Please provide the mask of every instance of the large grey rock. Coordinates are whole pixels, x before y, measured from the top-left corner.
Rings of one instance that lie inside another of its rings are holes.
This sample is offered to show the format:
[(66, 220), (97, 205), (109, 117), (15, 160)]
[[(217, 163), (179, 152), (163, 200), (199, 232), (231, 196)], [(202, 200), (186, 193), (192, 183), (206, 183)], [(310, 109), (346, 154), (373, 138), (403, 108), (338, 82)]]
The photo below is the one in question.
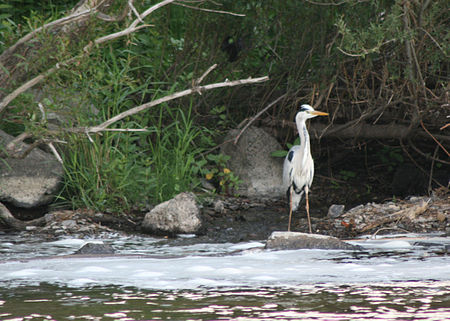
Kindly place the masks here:
[[(43, 151), (35, 147), (24, 159), (6, 158), (0, 159), (0, 200), (10, 203), (17, 207), (30, 208), (50, 203), (53, 199), (55, 193), (59, 190), (63, 173), (62, 165), (56, 160), (54, 156)], [(11, 136), (0, 130), (0, 148), (4, 148), (14, 137)], [(18, 145), (21, 150), (25, 150), (28, 146), (26, 143)]]
[[(281, 145), (272, 136), (262, 129), (255, 127), (249, 127), (242, 135), (236, 145), (232, 142), (226, 144), (222, 147), (221, 152), (231, 157), (228, 164), (230, 168), (243, 182), (240, 184), (238, 192), (242, 195), (252, 197), (265, 197), (278, 198), (284, 194), (282, 186), (282, 173), (283, 159), (272, 157), (271, 152), (282, 149)], [(233, 140), (239, 134), (240, 130), (231, 130), (226, 137), (224, 141)]]
[(182, 233), (189, 234), (198, 232), (201, 227), (200, 210), (196, 202), (195, 195), (192, 193), (180, 193), (174, 198), (158, 205), (145, 215), (142, 225), (143, 230), (150, 233), (161, 234), (168, 234), (172, 235)]
[(274, 231), (269, 237), (266, 243), (266, 249), (279, 250), (306, 249), (324, 249), (329, 250), (333, 249), (342, 250), (358, 250), (362, 248), (342, 241), (334, 237), (316, 234), (311, 234), (296, 232), (292, 232)]

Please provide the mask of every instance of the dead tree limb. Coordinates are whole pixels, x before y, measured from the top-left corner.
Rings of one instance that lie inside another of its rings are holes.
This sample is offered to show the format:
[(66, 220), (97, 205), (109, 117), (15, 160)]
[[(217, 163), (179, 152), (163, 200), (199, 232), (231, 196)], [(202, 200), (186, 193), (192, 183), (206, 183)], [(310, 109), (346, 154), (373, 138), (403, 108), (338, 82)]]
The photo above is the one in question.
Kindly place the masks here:
[(231, 87), (239, 85), (251, 84), (263, 82), (269, 80), (268, 76), (263, 76), (265, 77), (243, 79), (232, 81), (228, 81), (200, 86), (194, 87), (190, 89), (185, 90), (163, 97), (142, 105), (132, 108), (113, 117), (99, 125), (93, 127), (82, 129), (82, 131), (93, 133), (102, 131), (112, 124), (124, 118), (138, 113), (142, 111), (160, 104), (166, 102), (185, 96), (189, 95), (196, 92), (200, 92), (223, 87)]
[(0, 203), (0, 221), (4, 223), (7, 226), (15, 230), (26, 230), (27, 226), (41, 226), (45, 224), (45, 217), (43, 217), (29, 221), (23, 221), (15, 218), (10, 212), (7, 207)]

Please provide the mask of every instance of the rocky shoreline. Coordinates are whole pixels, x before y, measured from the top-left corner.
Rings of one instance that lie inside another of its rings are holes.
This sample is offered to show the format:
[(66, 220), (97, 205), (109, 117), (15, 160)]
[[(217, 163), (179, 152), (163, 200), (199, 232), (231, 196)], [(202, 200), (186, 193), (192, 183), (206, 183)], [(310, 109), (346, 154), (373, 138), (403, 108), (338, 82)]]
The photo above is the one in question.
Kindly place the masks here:
[[(446, 194), (440, 194), (436, 192), (433, 196), (411, 197), (407, 199), (395, 202), (386, 202), (382, 204), (371, 203), (360, 205), (342, 213), (337, 217), (326, 216), (320, 217), (312, 215), (313, 233), (337, 237), (341, 239), (349, 239), (363, 235), (375, 235), (394, 234), (410, 232), (417, 233), (425, 233), (438, 232), (450, 237), (450, 196)], [(242, 198), (235, 198), (211, 197), (201, 203), (201, 226), (195, 237), (189, 238), (177, 237), (171, 233), (151, 235), (164, 238), (171, 237), (176, 238), (175, 243), (185, 244), (202, 243), (238, 242), (256, 240), (266, 240), (273, 231), (285, 231), (287, 224), (287, 214), (285, 201), (253, 201)], [(62, 210), (51, 212), (45, 215), (42, 226), (28, 226), (24, 229), (29, 233), (37, 234), (48, 239), (55, 239), (69, 236), (79, 238), (88, 238), (107, 233), (140, 234), (146, 233), (141, 225), (145, 217), (144, 213), (135, 213), (131, 215), (124, 215), (97, 213), (89, 210)], [(303, 211), (295, 213), (292, 231), (307, 232), (307, 223)]]

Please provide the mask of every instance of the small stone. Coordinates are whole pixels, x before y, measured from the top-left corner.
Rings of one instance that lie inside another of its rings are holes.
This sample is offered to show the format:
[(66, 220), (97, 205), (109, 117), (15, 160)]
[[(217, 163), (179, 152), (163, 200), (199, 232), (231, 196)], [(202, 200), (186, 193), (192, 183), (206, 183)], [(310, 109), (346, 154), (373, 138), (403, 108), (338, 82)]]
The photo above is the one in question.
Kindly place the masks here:
[(47, 223), (49, 223), (55, 220), (55, 215), (50, 213), (48, 213), (44, 215), (45, 221)]
[(336, 218), (342, 215), (344, 211), (345, 205), (340, 205), (334, 204), (330, 206), (328, 212), (328, 217), (332, 218)]
[(443, 222), (446, 220), (446, 215), (443, 213), (439, 212), (437, 215), (437, 217), (438, 221)]
[(61, 222), (62, 229), (63, 228), (72, 228), (76, 227), (77, 224), (76, 221), (72, 220), (65, 220)]
[(217, 200), (216, 202), (215, 200), (214, 207), (214, 211), (217, 213), (221, 213), (222, 215), (225, 211), (225, 206), (223, 201), (221, 200)]

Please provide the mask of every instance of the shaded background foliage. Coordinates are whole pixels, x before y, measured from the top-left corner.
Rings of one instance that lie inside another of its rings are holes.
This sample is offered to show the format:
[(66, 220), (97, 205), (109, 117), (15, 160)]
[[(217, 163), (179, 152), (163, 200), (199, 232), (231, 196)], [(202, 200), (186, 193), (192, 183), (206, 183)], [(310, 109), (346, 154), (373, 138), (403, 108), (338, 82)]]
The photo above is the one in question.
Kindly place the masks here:
[[(245, 14), (245, 17), (194, 10), (175, 4), (162, 8), (149, 17), (146, 22), (155, 25), (95, 49), (75, 66), (69, 66), (49, 78), (42, 87), (55, 96), (61, 91), (86, 98), (83, 104), (92, 105), (98, 112), (93, 114), (91, 109), (66, 108), (71, 102), (49, 100), (46, 107), (74, 114), (76, 126), (94, 125), (132, 107), (189, 87), (209, 67), (217, 62), (218, 66), (204, 82), (211, 82), (269, 75), (270, 81), (263, 84), (221, 89), (179, 100), (131, 117), (112, 127), (149, 128), (148, 134), (106, 134), (93, 143), (78, 135), (70, 137), (79, 152), (66, 152), (67, 189), (64, 195), (75, 206), (85, 205), (100, 208), (129, 208), (144, 195), (151, 195), (150, 202), (166, 200), (178, 192), (200, 186), (199, 177), (223, 164), (207, 163), (203, 155), (216, 145), (225, 131), (252, 117), (269, 103), (285, 93), (284, 99), (260, 118), (256, 124), (269, 128), (283, 144), (294, 141), (296, 133), (288, 123), (293, 119), (299, 103), (308, 103), (330, 113), (330, 117), (314, 123), (322, 138), (319, 144), (313, 144), (318, 171), (335, 181), (362, 180), (368, 185), (386, 189), (397, 170), (410, 161), (424, 175), (430, 175), (430, 168), (448, 169), (448, 137), (442, 129), (450, 112), (448, 101), (449, 43), (447, 1), (363, 1), (359, 0), (333, 1), (256, 0), (244, 1), (200, 2), (199, 7)], [(6, 70), (0, 78), (1, 98), (26, 79), (45, 70), (54, 63), (75, 55), (88, 41), (126, 26), (134, 16), (111, 24), (94, 18), (70, 33), (45, 31), (38, 41), (23, 47), (3, 65)], [(0, 51), (4, 50), (29, 30), (64, 15), (76, 2), (54, 1), (42, 2), (38, 8), (32, 1), (16, 1), (2, 6), (2, 22), (0, 26)], [(33, 95), (21, 94), (8, 110), (0, 127), (13, 134), (42, 127)], [(105, 11), (118, 15), (127, 6), (125, 2), (115, 2)], [(85, 170), (103, 154), (104, 169)], [(184, 168), (174, 182), (168, 159), (173, 160), (176, 170)], [(134, 2), (140, 12), (154, 2), (146, 0)], [(146, 177), (140, 183), (129, 185), (129, 177)], [(176, 144), (183, 138), (187, 139), (185, 149)], [(439, 148), (430, 134), (444, 146)], [(104, 193), (94, 192), (103, 185)], [(92, 181), (81, 177), (98, 177)], [(174, 148), (182, 152), (178, 155), (173, 153)], [(181, 164), (190, 164), (189, 170)]]

